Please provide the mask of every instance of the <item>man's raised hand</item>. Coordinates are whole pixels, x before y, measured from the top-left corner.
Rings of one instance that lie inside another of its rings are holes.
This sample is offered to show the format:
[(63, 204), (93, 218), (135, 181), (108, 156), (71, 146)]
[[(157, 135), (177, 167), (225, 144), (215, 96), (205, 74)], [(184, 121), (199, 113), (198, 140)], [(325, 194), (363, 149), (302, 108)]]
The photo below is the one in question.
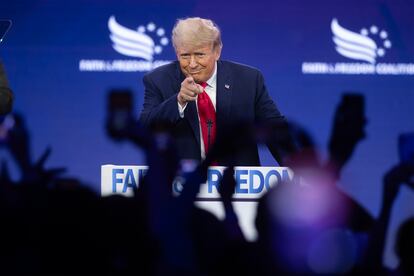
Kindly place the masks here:
[(195, 82), (193, 78), (194, 77), (189, 76), (181, 83), (181, 87), (179, 92), (177, 96), (177, 100), (182, 107), (184, 107), (187, 103), (188, 102), (194, 101), (197, 99), (197, 95), (203, 92), (203, 87)]

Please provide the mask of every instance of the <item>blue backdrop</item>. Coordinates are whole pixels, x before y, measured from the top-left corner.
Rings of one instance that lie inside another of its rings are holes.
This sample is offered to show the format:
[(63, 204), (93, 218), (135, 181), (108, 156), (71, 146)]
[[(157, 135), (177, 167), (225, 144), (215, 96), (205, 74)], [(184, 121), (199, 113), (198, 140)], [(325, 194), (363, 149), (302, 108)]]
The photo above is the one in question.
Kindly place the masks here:
[[(377, 215), (380, 206), (383, 174), (398, 161), (397, 144), (398, 133), (413, 131), (414, 75), (414, 1), (409, 0), (283, 1), (187, 1), (181, 0), (159, 1), (103, 1), (99, 0), (81, 1), (29, 1), (1, 1), (0, 6), (0, 18), (13, 19), (13, 25), (0, 47), (0, 54), (5, 66), (11, 87), (15, 94), (15, 110), (24, 116), (31, 135), (32, 154), (36, 159), (49, 144), (53, 151), (47, 164), (51, 167), (63, 166), (68, 168), (68, 174), (88, 182), (94, 189), (99, 190), (101, 164), (144, 164), (145, 160), (137, 149), (127, 144), (115, 143), (106, 136), (104, 127), (107, 93), (112, 88), (129, 88), (133, 90), (137, 117), (142, 106), (143, 94), (142, 76), (150, 67), (175, 58), (170, 39), (171, 30), (177, 18), (196, 16), (211, 18), (222, 28), (224, 49), (221, 57), (258, 67), (263, 73), (270, 93), (281, 111), (290, 119), (306, 127), (320, 147), (325, 150), (331, 127), (333, 113), (344, 91), (357, 91), (365, 95), (368, 121), (366, 139), (360, 144), (345, 171), (340, 184), (342, 188), (369, 210), (373, 215)], [(125, 29), (148, 36), (155, 45), (144, 49), (150, 57), (145, 58), (129, 55), (116, 50), (110, 35), (125, 39), (119, 29)], [(395, 209), (390, 236), (403, 218), (413, 213), (413, 190), (403, 189)], [(264, 149), (261, 154), (262, 165), (274, 165), (274, 161)], [(116, 31), (108, 29), (108, 22), (112, 15), (117, 26)], [(395, 260), (388, 246), (387, 263), (395, 266)], [(373, 49), (367, 40), (374, 42), (377, 48)], [(335, 30), (332, 22), (337, 22), (340, 27)]]

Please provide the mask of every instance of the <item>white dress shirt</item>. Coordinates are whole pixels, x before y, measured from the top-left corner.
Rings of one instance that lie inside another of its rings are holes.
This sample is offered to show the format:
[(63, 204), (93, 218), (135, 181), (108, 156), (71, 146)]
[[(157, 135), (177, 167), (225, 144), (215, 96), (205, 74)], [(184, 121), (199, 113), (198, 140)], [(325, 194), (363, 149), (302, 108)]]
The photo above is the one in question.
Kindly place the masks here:
[[(210, 78), (210, 79), (206, 81), (207, 85), (204, 90), (207, 93), (211, 100), (215, 110), (216, 110), (216, 101), (217, 81), (217, 62), (216, 62), (213, 74)], [(205, 159), (205, 151), (203, 138), (202, 133), (201, 126), (199, 127), (200, 131), (200, 137), (201, 157), (203, 159)], [(187, 108), (187, 102), (183, 108), (178, 102), (178, 104), (179, 114), (181, 118), (184, 118), (184, 113), (186, 106)], [(196, 106), (198, 110), (197, 101), (199, 99), (196, 99)], [(199, 117), (199, 121), (200, 123), (200, 119)]]

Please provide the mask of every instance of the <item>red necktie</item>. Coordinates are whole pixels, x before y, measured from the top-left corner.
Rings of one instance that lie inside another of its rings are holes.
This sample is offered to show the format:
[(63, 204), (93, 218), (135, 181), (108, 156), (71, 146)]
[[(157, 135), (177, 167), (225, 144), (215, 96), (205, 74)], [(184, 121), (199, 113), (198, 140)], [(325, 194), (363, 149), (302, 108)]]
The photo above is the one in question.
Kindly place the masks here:
[[(200, 124), (204, 143), (205, 154), (209, 151), (215, 140), (216, 134), (216, 113), (214, 107), (210, 98), (205, 90), (200, 94), (198, 96), (197, 104), (198, 108), (198, 112), (200, 120)], [(208, 84), (204, 82), (200, 84), (204, 89)]]

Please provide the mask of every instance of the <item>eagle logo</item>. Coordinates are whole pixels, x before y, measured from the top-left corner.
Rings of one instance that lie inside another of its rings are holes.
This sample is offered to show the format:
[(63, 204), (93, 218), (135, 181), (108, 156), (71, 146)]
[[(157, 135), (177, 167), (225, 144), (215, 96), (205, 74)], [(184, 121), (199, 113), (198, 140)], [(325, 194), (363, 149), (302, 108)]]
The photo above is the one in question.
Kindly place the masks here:
[[(114, 50), (123, 55), (135, 57), (144, 59), (152, 62), (154, 54), (160, 54), (162, 51), (164, 46), (168, 45), (169, 41), (167, 37), (165, 37), (165, 30), (151, 22), (145, 26), (141, 25), (136, 30), (130, 29), (119, 24), (116, 20), (115, 16), (111, 15), (108, 21), (108, 26), (110, 33), (110, 38), (112, 42), (112, 46)], [(152, 37), (154, 37), (158, 40), (157, 45)]]
[[(335, 17), (331, 22), (331, 28), (336, 51), (343, 56), (351, 59), (360, 60), (375, 64), (377, 58), (385, 55), (386, 49), (391, 48), (391, 43), (388, 39), (388, 33), (384, 30), (380, 30), (377, 26), (373, 25), (368, 29), (364, 28), (358, 33), (348, 30), (339, 25), (338, 21)], [(370, 36), (379, 36), (379, 40), (380, 44), (378, 46), (373, 38), (369, 37)]]

